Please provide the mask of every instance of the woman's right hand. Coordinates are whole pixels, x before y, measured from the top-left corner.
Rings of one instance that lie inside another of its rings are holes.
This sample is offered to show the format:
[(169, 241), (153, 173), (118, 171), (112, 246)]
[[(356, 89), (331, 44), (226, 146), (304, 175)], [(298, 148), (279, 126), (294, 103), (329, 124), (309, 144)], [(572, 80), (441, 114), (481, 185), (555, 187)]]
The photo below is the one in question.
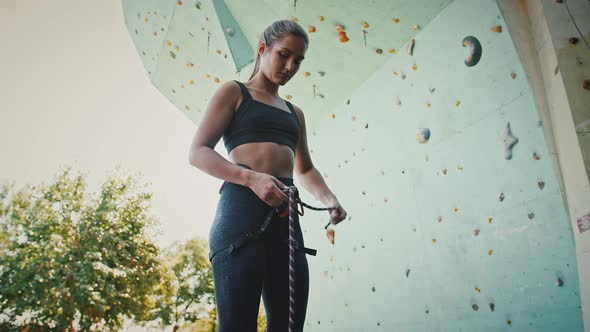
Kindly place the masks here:
[(249, 187), (257, 196), (267, 204), (273, 207), (277, 207), (286, 202), (289, 198), (283, 191), (288, 190), (288, 187), (276, 178), (273, 176), (265, 173), (255, 172), (250, 182)]

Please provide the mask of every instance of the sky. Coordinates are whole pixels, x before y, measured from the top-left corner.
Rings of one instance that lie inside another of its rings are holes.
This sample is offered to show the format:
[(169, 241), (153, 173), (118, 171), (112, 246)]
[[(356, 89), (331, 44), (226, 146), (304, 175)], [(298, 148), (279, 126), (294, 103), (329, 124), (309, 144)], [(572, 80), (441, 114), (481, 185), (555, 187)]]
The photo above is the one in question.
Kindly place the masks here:
[[(103, 181), (118, 167), (130, 174), (141, 173), (140, 182), (148, 184), (148, 188), (153, 194), (151, 214), (160, 221), (158, 243), (165, 247), (174, 241), (197, 237), (207, 238), (216, 208), (221, 181), (188, 164), (189, 147), (197, 127), (152, 85), (126, 29), (120, 0), (86, 1), (61, 0), (43, 1), (22, 0), (18, 1), (0, 1), (0, 25), (3, 45), (0, 49), (0, 140), (3, 144), (0, 161), (0, 182), (14, 183), (18, 189), (27, 184), (49, 183), (66, 166), (72, 165), (74, 170), (88, 174), (88, 190), (95, 192)], [(227, 159), (223, 145), (219, 144), (216, 149)]]

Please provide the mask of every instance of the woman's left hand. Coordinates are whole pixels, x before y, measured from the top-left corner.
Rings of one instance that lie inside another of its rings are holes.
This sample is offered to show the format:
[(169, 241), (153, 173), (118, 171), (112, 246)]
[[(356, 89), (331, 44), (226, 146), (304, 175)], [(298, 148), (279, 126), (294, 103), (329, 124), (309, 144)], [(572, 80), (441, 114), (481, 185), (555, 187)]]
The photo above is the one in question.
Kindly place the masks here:
[(342, 206), (338, 203), (337, 202), (336, 204), (331, 206), (335, 208), (331, 210), (330, 211), (330, 223), (335, 225), (342, 221), (346, 218), (347, 214), (347, 213)]

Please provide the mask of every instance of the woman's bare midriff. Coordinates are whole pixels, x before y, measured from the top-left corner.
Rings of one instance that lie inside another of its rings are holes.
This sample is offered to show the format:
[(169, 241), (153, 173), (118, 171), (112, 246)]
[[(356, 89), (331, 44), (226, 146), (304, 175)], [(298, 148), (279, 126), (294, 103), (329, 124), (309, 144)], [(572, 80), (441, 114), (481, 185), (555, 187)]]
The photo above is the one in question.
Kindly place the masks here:
[(293, 152), (288, 146), (270, 142), (256, 142), (239, 145), (232, 150), (229, 155), (230, 161), (235, 164), (243, 164), (251, 167), (254, 171), (268, 174), (276, 177), (293, 178), (294, 159), (295, 157)]

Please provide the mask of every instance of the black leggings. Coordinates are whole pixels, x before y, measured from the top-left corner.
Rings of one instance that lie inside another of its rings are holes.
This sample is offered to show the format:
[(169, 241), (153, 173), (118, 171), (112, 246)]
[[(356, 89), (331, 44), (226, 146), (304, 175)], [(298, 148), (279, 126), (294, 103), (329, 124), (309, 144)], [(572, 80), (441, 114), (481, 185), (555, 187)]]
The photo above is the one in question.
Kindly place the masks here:
[[(209, 235), (209, 243), (213, 254), (211, 258), (213, 273), (219, 332), (236, 331), (255, 332), (257, 327), (257, 319), (261, 294), (263, 299), (267, 318), (267, 331), (286, 331), (288, 327), (289, 302), (288, 267), (288, 227), (289, 217), (281, 218), (275, 213), (259, 240), (252, 241), (236, 250), (225, 246), (245, 232), (250, 232), (259, 228), (272, 208), (257, 197), (255, 193), (246, 187), (227, 182), (223, 186), (214, 222)], [(303, 331), (309, 291), (309, 276), (307, 259), (303, 251), (295, 251), (295, 318), (294, 331)], [(295, 239), (303, 247), (303, 238), (297, 214), (295, 221)], [(288, 186), (293, 186), (292, 179), (276, 177)]]

